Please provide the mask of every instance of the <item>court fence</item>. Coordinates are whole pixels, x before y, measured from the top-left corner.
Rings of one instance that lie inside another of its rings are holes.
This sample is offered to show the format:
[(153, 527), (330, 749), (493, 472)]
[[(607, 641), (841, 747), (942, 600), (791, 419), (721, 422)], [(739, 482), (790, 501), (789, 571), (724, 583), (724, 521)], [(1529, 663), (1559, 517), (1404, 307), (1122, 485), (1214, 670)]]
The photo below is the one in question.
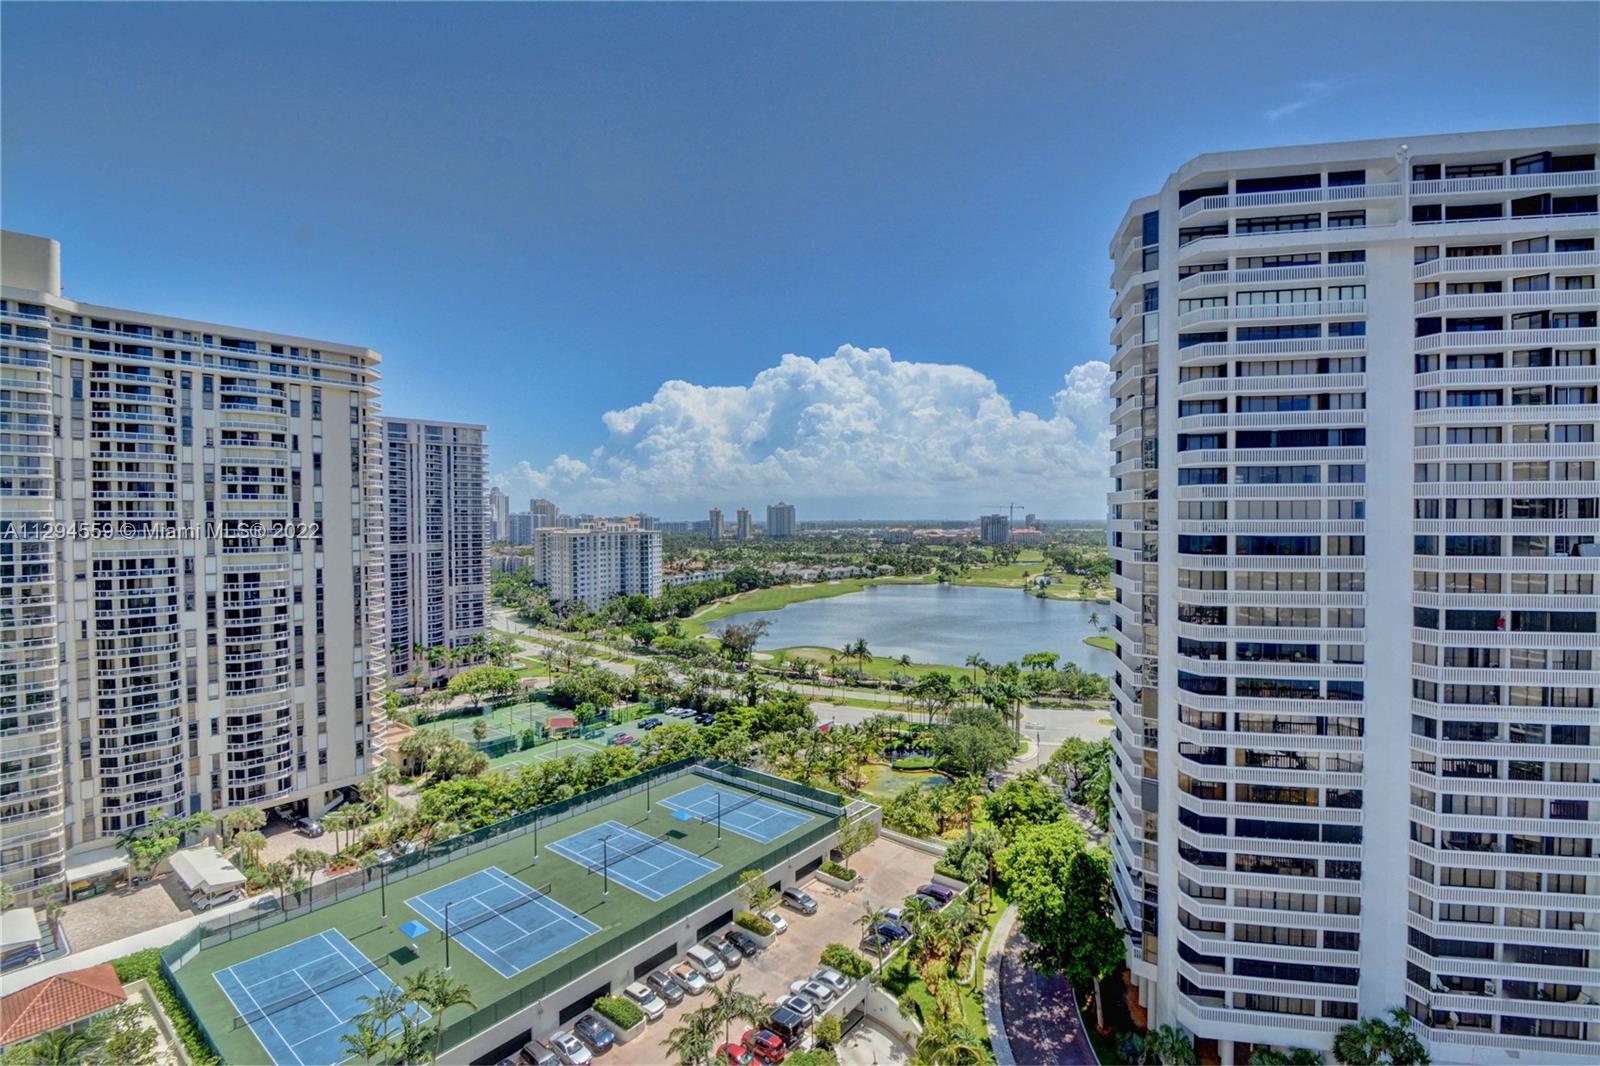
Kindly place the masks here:
[[(193, 1009), (174, 974), (202, 950), (277, 926), (315, 910), (381, 888), (386, 880), (401, 880), (415, 873), (430, 870), (512, 839), (559, 823), (609, 803), (692, 773), (719, 780), (831, 816), (762, 858), (770, 869), (809, 849), (837, 831), (833, 819), (843, 815), (846, 801), (841, 796), (718, 760), (687, 757), (544, 806), (375, 865), (320, 882), (307, 892), (290, 893), (285, 907), (275, 897), (263, 896), (275, 909), (253, 916), (232, 916), (225, 922), (197, 926), (160, 951), (162, 969), (213, 1051), (216, 1047), (202, 1016)], [(578, 958), (446, 1027), (444, 1045), (448, 1049), (526, 1008), (611, 959), (630, 946), (668, 928), (735, 889), (743, 869), (730, 870), (689, 897), (661, 909), (641, 923), (620, 928)]]

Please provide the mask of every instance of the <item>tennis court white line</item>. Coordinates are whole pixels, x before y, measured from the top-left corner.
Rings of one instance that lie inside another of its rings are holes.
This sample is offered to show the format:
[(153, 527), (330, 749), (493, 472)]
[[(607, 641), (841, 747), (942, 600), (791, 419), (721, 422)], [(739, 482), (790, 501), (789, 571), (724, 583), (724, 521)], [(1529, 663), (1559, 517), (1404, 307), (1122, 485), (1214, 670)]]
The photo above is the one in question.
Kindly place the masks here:
[[(320, 935), (325, 944), (329, 944), (346, 962), (352, 962), (344, 949), (347, 946), (356, 951), (361, 960), (359, 964), (354, 964), (360, 977), (374, 993), (380, 994), (385, 990), (373, 981), (371, 973), (364, 971), (364, 967), (374, 960), (369, 960), (363, 955), (341, 935), (341, 941), (328, 940), (330, 930), (324, 930)], [(417, 1009), (426, 1017), (429, 1013), (419, 1006)]]
[[(497, 868), (490, 868), (489, 872), (497, 872), (511, 884), (526, 893), (523, 900), (537, 903), (541, 911), (584, 931), (585, 936), (598, 931), (600, 927), (576, 914), (548, 896), (532, 889)], [(551, 923), (547, 923), (538, 928), (546, 928)]]
[[(532, 931), (499, 909), (492, 907), (493, 919), (485, 919), (478, 924), (488, 924), (490, 920), (499, 920), (522, 933), (496, 947), (489, 944), (477, 935), (477, 924), (456, 937), (463, 944), (469, 936), (480, 949), (468, 947), (504, 977), (512, 977), (529, 967), (514, 965), (500, 950), (536, 932), (547, 928), (556, 922), (545, 922)], [(475, 900), (496, 888), (510, 888), (519, 891), (518, 900), (502, 905), (507, 910), (517, 910), (531, 902), (537, 903), (541, 912), (582, 931), (585, 938), (600, 928), (591, 924), (587, 931), (573, 921), (575, 917), (550, 910), (548, 898), (495, 867), (488, 867), (467, 876), (487, 875), (492, 882), (491, 888), (484, 889), (462, 900)], [(430, 917), (439, 913), (432, 903), (425, 901), (426, 893), (406, 902), (421, 913), (425, 905), (430, 913)], [(505, 965), (504, 969), (486, 956), (492, 955)], [(443, 928), (438, 917), (433, 920)], [(420, 907), (417, 900), (424, 900)], [(457, 905), (456, 901), (451, 901), (452, 906)]]
[[(243, 994), (247, 996), (254, 1005), (254, 1012), (260, 1014), (262, 1018), (270, 1026), (284, 1048), (294, 1061), (294, 1066), (306, 1066), (296, 1052), (296, 1045), (288, 1041), (277, 1027), (270, 1014), (264, 1011), (243, 979), (233, 973), (233, 967), (229, 967), (227, 971), (234, 980)], [(237, 1006), (224, 986), (224, 991), (231, 1004)], [(253, 1028), (253, 1023), (248, 1023), (248, 1027)]]

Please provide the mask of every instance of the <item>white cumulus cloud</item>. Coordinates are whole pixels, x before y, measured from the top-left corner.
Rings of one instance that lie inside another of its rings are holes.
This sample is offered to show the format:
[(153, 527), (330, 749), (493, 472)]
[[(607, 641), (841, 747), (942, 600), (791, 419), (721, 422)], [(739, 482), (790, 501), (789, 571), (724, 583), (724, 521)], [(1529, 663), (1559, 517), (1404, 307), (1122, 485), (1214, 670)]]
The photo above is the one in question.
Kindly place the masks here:
[(560, 456), (540, 467), (524, 459), (492, 478), (517, 504), (533, 495), (553, 497), (565, 510), (619, 513), (643, 509), (670, 516), (696, 515), (709, 505), (758, 507), (782, 497), (819, 517), (955, 517), (990, 510), (1013, 499), (1044, 517), (1095, 517), (1103, 515), (1108, 463), (1110, 367), (1100, 360), (1071, 367), (1045, 415), (1015, 408), (989, 377), (967, 366), (895, 360), (887, 349), (845, 346), (823, 359), (789, 354), (745, 385), (713, 387), (677, 380), (664, 381), (648, 401), (601, 416), (608, 438), (587, 457)]

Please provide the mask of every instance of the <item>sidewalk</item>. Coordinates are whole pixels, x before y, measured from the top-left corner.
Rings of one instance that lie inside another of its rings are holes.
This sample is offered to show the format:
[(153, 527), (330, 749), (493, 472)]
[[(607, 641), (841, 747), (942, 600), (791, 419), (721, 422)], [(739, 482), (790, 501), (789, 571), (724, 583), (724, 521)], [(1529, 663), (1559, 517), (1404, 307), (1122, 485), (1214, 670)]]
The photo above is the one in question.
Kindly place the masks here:
[[(998, 980), (1002, 1024), (999, 1030), (1009, 1044), (1003, 1049), (1013, 1057), (1009, 1062), (1065, 1064), (1069, 1066), (1098, 1066), (1098, 1061), (1080, 1015), (1071, 985), (1061, 976), (1041, 974), (1026, 965), (1023, 956), (1029, 944), (1019, 929), (1007, 928), (1003, 949), (992, 948), (1002, 937), (998, 926), (991, 941), (991, 956), (999, 953)], [(996, 1054), (1001, 1066), (1008, 1066), (1008, 1060), (1000, 1057), (1001, 1045), (996, 1042)], [(986, 1016), (991, 1012), (986, 972)], [(1001, 924), (1008, 927), (1015, 912), (1008, 912)], [(991, 1020), (991, 1034), (996, 1029)]]

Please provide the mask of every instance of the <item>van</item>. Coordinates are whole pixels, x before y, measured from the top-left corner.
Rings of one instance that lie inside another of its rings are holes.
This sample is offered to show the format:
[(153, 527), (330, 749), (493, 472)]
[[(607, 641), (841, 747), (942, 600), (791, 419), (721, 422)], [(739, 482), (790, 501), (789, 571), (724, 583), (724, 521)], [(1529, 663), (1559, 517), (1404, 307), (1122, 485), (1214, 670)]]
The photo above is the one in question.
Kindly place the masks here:
[(687, 951), (686, 955), (690, 963), (709, 980), (716, 981), (725, 975), (726, 967), (721, 959), (714, 952), (700, 944), (692, 945)]
[(817, 911), (817, 905), (814, 899), (797, 887), (790, 887), (783, 888), (780, 895), (780, 900), (783, 905), (807, 915), (814, 915)]
[(520, 1051), (520, 1062), (526, 1066), (558, 1066), (559, 1060), (549, 1046), (538, 1040), (529, 1040)]

